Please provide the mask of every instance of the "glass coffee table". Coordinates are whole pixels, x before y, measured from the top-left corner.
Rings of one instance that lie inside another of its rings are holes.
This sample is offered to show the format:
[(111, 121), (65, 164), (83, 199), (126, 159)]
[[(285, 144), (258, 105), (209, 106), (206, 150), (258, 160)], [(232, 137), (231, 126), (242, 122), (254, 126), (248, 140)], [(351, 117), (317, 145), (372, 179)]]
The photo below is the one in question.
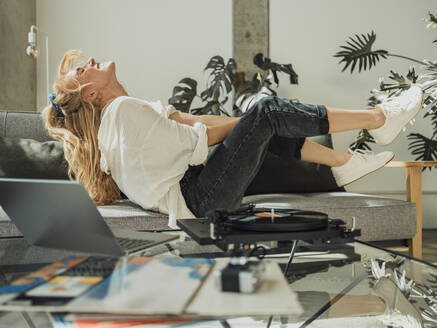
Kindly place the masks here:
[(383, 249), (366, 243), (355, 242), (348, 245), (353, 246), (358, 258), (341, 259), (341, 254), (326, 254), (326, 258), (321, 254), (319, 261), (315, 260), (319, 255), (309, 256), (302, 254), (297, 254), (289, 270), (288, 279), (291, 287), (298, 295), (299, 300), (305, 312), (298, 318), (284, 317), (273, 318), (270, 327), (285, 327), (425, 327), (432, 327), (437, 326), (437, 266)]
[[(437, 327), (437, 266), (362, 242), (353, 242), (341, 248), (327, 252), (297, 252), (288, 270), (287, 279), (292, 291), (296, 294), (303, 311), (300, 315), (286, 316), (275, 315), (245, 316), (197, 321), (195, 315), (190, 323), (184, 323), (184, 327), (330, 327)], [(151, 249), (144, 255), (163, 256), (173, 255), (178, 256), (209, 256), (221, 255), (218, 249), (198, 246), (194, 241), (185, 240)], [(24, 313), (2, 312), (0, 316), (0, 327), (53, 327), (46, 313)], [(269, 260), (276, 261), (284, 271), (288, 258), (287, 253), (268, 256)], [(156, 324), (149, 327), (158, 327)], [(174, 324), (167, 327), (176, 327)]]

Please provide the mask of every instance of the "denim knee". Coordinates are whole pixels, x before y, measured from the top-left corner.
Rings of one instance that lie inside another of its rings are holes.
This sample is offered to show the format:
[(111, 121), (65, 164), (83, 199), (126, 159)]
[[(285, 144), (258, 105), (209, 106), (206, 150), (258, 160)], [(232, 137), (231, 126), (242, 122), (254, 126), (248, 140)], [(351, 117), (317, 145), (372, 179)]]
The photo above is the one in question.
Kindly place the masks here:
[[(283, 121), (284, 117), (281, 113), (288, 113), (288, 118), (294, 115), (294, 120), (299, 121), (296, 131), (301, 129), (300, 135), (290, 136), (288, 137), (302, 137), (327, 134), (329, 131), (329, 124), (326, 107), (323, 105), (319, 105), (307, 104), (293, 101), (289, 99), (275, 96), (266, 96), (253, 105), (247, 113), (267, 118), (267, 121), (271, 121), (272, 126), (277, 126), (279, 121)], [(277, 134), (279, 130), (275, 127), (274, 130)], [(287, 125), (296, 124), (296, 122), (291, 122)], [(271, 116), (272, 112), (277, 112)]]
[(262, 98), (255, 104), (251, 107), (247, 113), (254, 112), (259, 115), (264, 115), (267, 113), (274, 111), (285, 111), (293, 113), (299, 112), (299, 107), (296, 103), (291, 100), (285, 98), (281, 98), (276, 96), (267, 96)]
[(266, 110), (272, 107), (270, 106), (274, 106), (274, 98), (277, 96), (267, 96), (262, 98), (253, 105), (246, 113), (253, 112), (257, 113), (258, 115), (260, 114), (262, 115), (266, 113), (268, 111)]

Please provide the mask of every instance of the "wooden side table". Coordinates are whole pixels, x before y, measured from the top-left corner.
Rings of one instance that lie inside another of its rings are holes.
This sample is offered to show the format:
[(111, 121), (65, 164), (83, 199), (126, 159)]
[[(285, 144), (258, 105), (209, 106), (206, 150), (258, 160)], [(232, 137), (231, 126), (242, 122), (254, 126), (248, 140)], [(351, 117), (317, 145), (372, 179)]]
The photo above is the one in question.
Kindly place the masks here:
[(407, 201), (416, 202), (416, 233), (414, 237), (408, 240), (409, 254), (410, 256), (421, 259), (422, 257), (422, 169), (425, 167), (430, 167), (437, 166), (437, 161), (390, 161), (385, 167), (406, 167), (406, 189)]

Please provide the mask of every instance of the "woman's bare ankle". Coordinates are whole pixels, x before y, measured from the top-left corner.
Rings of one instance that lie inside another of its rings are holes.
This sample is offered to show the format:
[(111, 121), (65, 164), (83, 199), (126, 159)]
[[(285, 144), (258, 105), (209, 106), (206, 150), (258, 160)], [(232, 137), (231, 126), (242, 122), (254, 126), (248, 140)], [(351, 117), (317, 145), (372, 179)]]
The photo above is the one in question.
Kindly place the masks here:
[(352, 155), (352, 154), (348, 152), (349, 153), (340, 153), (337, 157), (335, 161), (335, 163), (333, 163), (332, 167), (338, 167), (343, 165), (348, 162)]
[(374, 123), (370, 129), (375, 129), (383, 126), (385, 122), (386, 118), (384, 113), (380, 107), (376, 106), (374, 110), (373, 109)]

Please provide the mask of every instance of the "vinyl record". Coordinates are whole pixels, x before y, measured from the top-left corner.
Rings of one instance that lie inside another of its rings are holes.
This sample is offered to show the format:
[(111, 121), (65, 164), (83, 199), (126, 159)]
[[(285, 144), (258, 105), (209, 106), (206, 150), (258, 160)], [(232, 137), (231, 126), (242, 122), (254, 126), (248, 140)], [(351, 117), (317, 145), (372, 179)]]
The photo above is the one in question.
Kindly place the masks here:
[(328, 215), (320, 212), (291, 209), (281, 209), (257, 208), (253, 210), (251, 215), (236, 217), (230, 217), (225, 223), (226, 226), (234, 229), (251, 231), (266, 232), (291, 232), (317, 230), (326, 229), (328, 226)]

